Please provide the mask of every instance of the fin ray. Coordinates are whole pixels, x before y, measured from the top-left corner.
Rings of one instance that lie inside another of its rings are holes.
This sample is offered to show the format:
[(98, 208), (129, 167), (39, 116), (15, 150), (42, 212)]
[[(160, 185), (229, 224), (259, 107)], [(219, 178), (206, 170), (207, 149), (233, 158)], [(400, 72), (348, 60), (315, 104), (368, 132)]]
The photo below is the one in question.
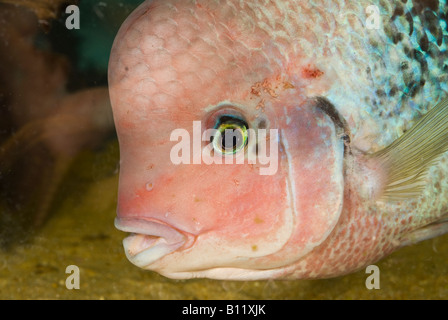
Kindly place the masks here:
[(390, 200), (400, 200), (412, 198), (419, 196), (424, 186), (424, 181), (428, 168), (432, 165), (436, 163), (439, 156), (448, 151), (448, 98), (445, 98), (428, 112), (416, 125), (387, 147), (373, 154), (372, 157), (376, 158), (387, 173), (387, 179), (382, 196)]

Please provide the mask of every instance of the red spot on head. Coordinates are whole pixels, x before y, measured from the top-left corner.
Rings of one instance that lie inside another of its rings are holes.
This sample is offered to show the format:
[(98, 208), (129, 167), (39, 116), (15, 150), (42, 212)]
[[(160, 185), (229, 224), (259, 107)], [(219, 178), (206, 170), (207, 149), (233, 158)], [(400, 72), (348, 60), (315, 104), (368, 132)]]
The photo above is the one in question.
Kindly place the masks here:
[(308, 65), (302, 69), (302, 77), (308, 79), (315, 79), (320, 77), (325, 73), (314, 66)]

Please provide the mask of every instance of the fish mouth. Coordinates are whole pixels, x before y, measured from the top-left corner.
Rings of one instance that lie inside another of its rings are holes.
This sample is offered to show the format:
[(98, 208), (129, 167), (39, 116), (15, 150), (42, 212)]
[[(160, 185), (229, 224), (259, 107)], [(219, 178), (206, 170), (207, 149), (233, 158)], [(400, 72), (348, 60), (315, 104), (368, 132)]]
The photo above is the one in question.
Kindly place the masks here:
[(170, 226), (160, 221), (142, 219), (138, 218), (115, 218), (115, 227), (119, 230), (132, 233), (123, 240), (123, 244), (126, 256), (133, 264), (141, 268), (146, 268), (153, 263), (165, 256), (175, 251), (187, 242), (187, 236)]

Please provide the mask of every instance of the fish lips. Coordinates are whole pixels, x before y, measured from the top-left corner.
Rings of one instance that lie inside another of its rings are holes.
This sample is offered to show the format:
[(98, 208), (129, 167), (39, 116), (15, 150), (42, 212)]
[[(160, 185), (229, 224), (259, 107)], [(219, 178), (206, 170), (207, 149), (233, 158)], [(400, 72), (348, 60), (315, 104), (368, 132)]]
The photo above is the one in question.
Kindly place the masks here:
[(115, 227), (119, 230), (132, 233), (123, 240), (123, 244), (126, 256), (134, 265), (145, 269), (150, 265), (165, 256), (175, 251), (187, 243), (189, 239), (187, 235), (160, 221), (142, 219), (140, 218), (117, 218), (115, 220)]

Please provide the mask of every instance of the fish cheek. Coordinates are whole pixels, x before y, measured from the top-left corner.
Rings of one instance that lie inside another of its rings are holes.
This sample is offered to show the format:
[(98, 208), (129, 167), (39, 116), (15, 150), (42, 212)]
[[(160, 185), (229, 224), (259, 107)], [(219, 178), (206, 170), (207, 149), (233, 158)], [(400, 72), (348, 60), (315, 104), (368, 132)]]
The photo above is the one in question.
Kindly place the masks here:
[[(238, 260), (244, 257), (259, 257), (275, 253), (282, 248), (291, 235), (292, 217), (288, 209), (288, 204), (286, 200), (286, 181), (280, 174), (272, 176), (262, 176), (250, 166), (236, 165), (232, 166), (221, 166), (219, 170), (209, 182), (208, 186), (201, 190), (202, 196), (209, 195), (208, 199), (204, 199), (204, 204), (198, 203), (198, 210), (194, 213), (200, 222), (206, 226), (198, 238), (198, 248), (212, 246), (222, 256), (213, 258), (218, 266), (237, 266)], [(215, 189), (214, 195), (207, 190)], [(250, 266), (247, 260), (245, 266)]]
[[(203, 165), (180, 165), (159, 177), (156, 182), (159, 188), (155, 187), (148, 194), (148, 206), (157, 207), (162, 211), (170, 211), (172, 220), (176, 215), (176, 222), (182, 220), (184, 224), (192, 226), (191, 222), (196, 223), (193, 229), (210, 230), (221, 229), (225, 227), (238, 232), (253, 224), (258, 225), (271, 222), (273, 216), (269, 212), (273, 211), (275, 207), (281, 207), (280, 202), (285, 196), (285, 184), (283, 180), (275, 177), (260, 176), (257, 170), (248, 164), (215, 164)], [(261, 232), (261, 228), (256, 228), (257, 232)], [(145, 193), (142, 187), (141, 192)]]

